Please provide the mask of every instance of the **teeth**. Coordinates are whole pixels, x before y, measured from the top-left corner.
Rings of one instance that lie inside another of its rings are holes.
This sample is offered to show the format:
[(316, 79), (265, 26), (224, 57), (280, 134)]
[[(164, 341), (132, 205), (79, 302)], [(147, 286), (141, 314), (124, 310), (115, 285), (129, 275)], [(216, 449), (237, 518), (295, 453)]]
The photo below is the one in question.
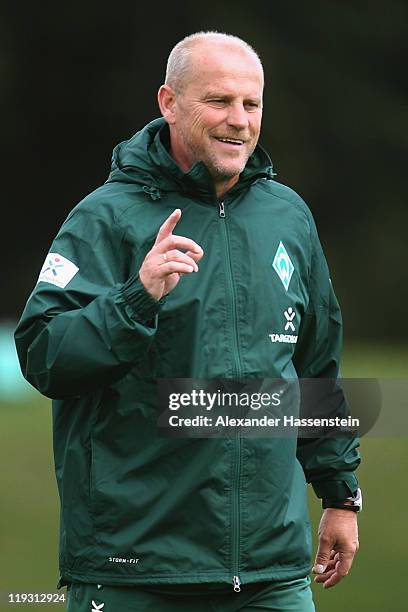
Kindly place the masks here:
[(218, 138), (218, 140), (220, 140), (222, 142), (237, 144), (243, 144), (243, 142), (242, 140), (227, 138)]

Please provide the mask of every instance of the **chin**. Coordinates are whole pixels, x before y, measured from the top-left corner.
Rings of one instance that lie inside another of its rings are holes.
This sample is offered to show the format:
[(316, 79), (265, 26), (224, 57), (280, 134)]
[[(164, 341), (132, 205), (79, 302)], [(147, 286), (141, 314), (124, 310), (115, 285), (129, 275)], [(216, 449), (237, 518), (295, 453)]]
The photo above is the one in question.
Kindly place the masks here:
[(225, 175), (226, 178), (231, 178), (236, 175), (241, 173), (245, 167), (246, 163), (246, 160), (234, 160), (234, 163), (226, 163), (220, 160), (218, 163), (213, 164), (213, 171), (219, 175)]
[(233, 164), (230, 160), (221, 160), (212, 158), (204, 162), (214, 179), (228, 180), (241, 174), (245, 167), (247, 159), (233, 160)]
[(224, 176), (225, 179), (230, 179), (241, 174), (245, 167), (245, 164), (241, 164), (238, 166), (220, 168), (220, 175)]

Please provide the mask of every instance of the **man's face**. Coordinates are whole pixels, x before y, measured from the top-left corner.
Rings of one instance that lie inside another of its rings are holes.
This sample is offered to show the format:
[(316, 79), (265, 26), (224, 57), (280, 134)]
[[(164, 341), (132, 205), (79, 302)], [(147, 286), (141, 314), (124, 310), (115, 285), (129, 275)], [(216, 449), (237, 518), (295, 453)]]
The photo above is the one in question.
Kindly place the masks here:
[(259, 137), (262, 115), (263, 74), (259, 64), (251, 53), (236, 47), (213, 45), (206, 44), (194, 50), (194, 56), (189, 74), (181, 91), (176, 94), (175, 103), (175, 121), (171, 126), (171, 140), (172, 154), (185, 172), (198, 161), (204, 162), (215, 181), (224, 181), (238, 176), (243, 170), (249, 157), (254, 150)]

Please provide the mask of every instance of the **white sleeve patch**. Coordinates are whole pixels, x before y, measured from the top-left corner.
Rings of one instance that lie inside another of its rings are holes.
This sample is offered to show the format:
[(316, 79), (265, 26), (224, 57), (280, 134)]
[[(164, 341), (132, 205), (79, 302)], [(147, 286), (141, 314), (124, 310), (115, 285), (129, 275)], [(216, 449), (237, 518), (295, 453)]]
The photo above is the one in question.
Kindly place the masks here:
[(37, 282), (43, 281), (44, 282), (48, 282), (64, 289), (68, 283), (69, 283), (79, 270), (79, 269), (74, 263), (57, 253), (49, 253), (46, 258)]

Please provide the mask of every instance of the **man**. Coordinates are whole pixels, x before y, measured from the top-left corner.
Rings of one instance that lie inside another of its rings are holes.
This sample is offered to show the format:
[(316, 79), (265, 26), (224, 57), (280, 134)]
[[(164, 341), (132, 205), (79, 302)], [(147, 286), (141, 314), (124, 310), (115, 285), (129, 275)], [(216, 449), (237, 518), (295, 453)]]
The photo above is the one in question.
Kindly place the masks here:
[[(310, 545), (305, 482), (310, 482), (326, 507), (319, 528), (319, 547), (315, 561), (316, 580), (331, 588), (348, 573), (358, 545), (356, 516), (358, 483), (353, 472), (360, 461), (355, 438), (316, 439), (223, 437), (215, 438), (170, 438), (157, 435), (157, 379), (272, 378), (337, 378), (341, 336), (341, 317), (311, 214), (304, 202), (290, 189), (274, 181), (270, 159), (258, 143), (262, 116), (263, 70), (258, 56), (248, 44), (233, 36), (212, 32), (193, 34), (176, 45), (169, 57), (165, 84), (159, 89), (158, 100), (162, 115), (114, 150), (111, 173), (106, 183), (74, 208), (58, 233), (16, 331), (16, 342), (24, 376), (40, 391), (53, 399), (55, 464), (61, 502), (60, 585), (69, 584), (69, 610), (261, 610), (314, 611), (309, 583)], [(340, 396), (339, 410), (344, 412), (344, 398)]]

